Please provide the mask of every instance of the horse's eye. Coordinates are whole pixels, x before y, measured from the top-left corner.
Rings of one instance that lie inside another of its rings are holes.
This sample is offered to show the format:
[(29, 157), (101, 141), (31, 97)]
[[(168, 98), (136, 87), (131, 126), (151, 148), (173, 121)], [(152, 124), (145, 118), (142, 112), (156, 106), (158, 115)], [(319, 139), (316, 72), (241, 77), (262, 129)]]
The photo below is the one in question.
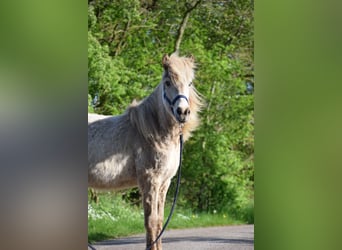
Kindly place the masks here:
[(166, 86), (170, 86), (170, 84), (171, 84), (169, 80), (166, 80), (165, 82)]
[(193, 83), (191, 81), (188, 86), (190, 86), (188, 87), (192, 86)]

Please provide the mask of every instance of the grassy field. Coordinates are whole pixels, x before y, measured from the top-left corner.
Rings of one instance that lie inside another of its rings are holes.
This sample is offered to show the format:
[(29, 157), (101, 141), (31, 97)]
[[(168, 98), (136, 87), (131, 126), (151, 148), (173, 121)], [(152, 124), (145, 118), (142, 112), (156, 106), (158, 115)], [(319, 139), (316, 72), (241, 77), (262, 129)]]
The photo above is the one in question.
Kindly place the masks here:
[[(99, 204), (91, 203), (88, 204), (88, 241), (91, 242), (102, 240), (110, 238), (114, 238), (136, 234), (145, 232), (144, 223), (143, 210), (140, 208), (131, 206), (126, 203), (120, 198), (110, 193), (101, 194)], [(211, 213), (194, 213), (190, 210), (178, 208), (177, 204), (174, 213), (168, 226), (168, 229), (175, 228), (186, 228), (203, 227), (223, 225), (230, 225), (247, 223), (232, 218), (227, 214), (217, 213), (214, 211)], [(165, 208), (165, 220), (168, 215), (170, 210), (170, 205)]]

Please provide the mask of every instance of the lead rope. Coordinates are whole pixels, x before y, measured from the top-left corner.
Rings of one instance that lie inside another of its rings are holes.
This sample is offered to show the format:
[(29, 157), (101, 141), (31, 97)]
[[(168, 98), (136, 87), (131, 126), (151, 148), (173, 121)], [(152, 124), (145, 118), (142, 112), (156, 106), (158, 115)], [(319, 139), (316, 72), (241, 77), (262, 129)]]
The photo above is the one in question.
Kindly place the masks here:
[(88, 247), (92, 249), (90, 250), (97, 250), (91, 245), (88, 241)]
[[(178, 170), (177, 183), (175, 192), (172, 206), (168, 217), (161, 231), (156, 239), (151, 245), (146, 248), (146, 250), (150, 250), (155, 243), (160, 239), (163, 233), (168, 225), (174, 211), (175, 206), (179, 191), (181, 176), (182, 155), (183, 147), (183, 141), (182, 126), (180, 126), (180, 157)], [(92, 250), (96, 250), (89, 242), (88, 244), (88, 248), (89, 246)]]
[(181, 170), (182, 158), (183, 144), (183, 140), (182, 127), (180, 127), (180, 132), (181, 130), (180, 137), (180, 157), (178, 170), (177, 183), (175, 192), (172, 206), (168, 217), (161, 231), (156, 239), (150, 246), (146, 248), (146, 250), (150, 250), (155, 243), (159, 240), (167, 226), (172, 216), (176, 203), (177, 198), (178, 196), (180, 184), (181, 176)]

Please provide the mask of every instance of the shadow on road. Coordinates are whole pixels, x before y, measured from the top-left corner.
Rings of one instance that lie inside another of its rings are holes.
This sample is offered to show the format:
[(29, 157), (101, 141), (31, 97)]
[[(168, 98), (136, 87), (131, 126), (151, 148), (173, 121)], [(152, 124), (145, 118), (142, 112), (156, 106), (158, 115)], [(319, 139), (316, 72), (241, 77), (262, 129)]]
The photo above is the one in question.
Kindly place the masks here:
[[(165, 249), (235, 249), (254, 249), (254, 225), (242, 225), (240, 226), (219, 227), (213, 228), (190, 229), (182, 230), (171, 230), (165, 233), (163, 241)], [(96, 243), (92, 246), (99, 250), (106, 249), (142, 249), (145, 244), (145, 236), (143, 235), (134, 236), (125, 238), (107, 240)]]
[[(190, 242), (188, 241), (197, 242), (208, 242), (236, 244), (254, 244), (254, 240), (252, 239), (232, 239), (222, 238), (202, 237), (174, 237), (170, 238), (167, 238), (163, 239), (163, 243), (184, 242)], [(145, 239), (139, 237), (135, 238), (131, 237), (133, 238), (125, 239), (116, 239), (104, 241), (101, 242), (100, 245), (111, 245), (115, 246), (120, 245), (128, 245), (143, 244), (145, 243)], [(96, 246), (96, 244), (93, 245)]]

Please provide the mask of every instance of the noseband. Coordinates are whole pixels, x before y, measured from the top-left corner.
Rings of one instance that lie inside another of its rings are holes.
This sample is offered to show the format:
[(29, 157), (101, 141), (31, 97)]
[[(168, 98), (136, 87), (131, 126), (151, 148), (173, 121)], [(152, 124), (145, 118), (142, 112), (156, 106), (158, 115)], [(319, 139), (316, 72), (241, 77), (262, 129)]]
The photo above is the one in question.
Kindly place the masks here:
[(164, 98), (170, 106), (171, 110), (175, 104), (177, 101), (177, 100), (182, 98), (186, 100), (189, 104), (188, 98), (186, 96), (182, 95), (178, 95), (171, 101), (167, 96), (165, 91), (164, 89), (164, 94), (163, 96)]

